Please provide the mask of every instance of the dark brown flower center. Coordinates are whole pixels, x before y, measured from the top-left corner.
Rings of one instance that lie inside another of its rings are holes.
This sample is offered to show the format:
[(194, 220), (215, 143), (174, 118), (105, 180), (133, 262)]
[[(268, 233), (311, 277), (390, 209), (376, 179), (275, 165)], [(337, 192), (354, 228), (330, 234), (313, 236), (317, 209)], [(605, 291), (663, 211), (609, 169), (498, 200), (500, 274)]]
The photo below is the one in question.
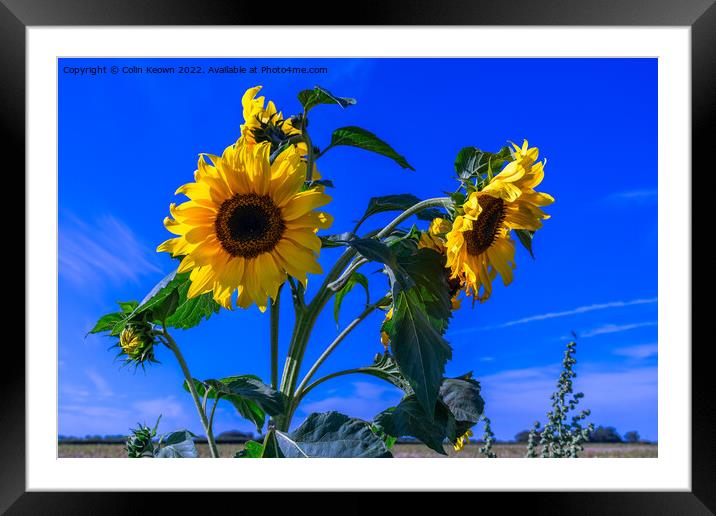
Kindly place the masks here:
[(268, 195), (249, 194), (238, 194), (222, 203), (215, 224), (217, 236), (225, 250), (233, 256), (240, 256), (246, 258), (253, 258), (263, 253), (272, 251), (280, 240), (285, 230), (285, 225), (281, 217), (281, 212)]
[(473, 222), (473, 229), (464, 233), (464, 237), (466, 241), (468, 253), (473, 256), (479, 255), (485, 252), (493, 243), (497, 235), (505, 216), (504, 203), (502, 199), (493, 197), (487, 194), (480, 194), (478, 197), (478, 203), (482, 209), (476, 221)]

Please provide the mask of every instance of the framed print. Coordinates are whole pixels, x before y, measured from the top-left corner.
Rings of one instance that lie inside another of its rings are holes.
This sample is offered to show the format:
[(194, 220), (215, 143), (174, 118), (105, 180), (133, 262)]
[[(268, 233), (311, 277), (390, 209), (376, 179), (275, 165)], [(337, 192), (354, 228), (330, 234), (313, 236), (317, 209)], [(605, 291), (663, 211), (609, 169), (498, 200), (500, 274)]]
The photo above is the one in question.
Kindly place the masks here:
[(388, 2), (361, 10), (348, 26), (329, 17), (314, 25), (297, 25), (283, 10), (259, 20), (234, 3), (70, 4), (2, 0), (3, 133), (25, 175), (25, 347), (7, 346), (1, 507), (11, 514), (117, 512), (158, 491), (326, 491), (404, 491), (523, 492), (509, 502), (577, 514), (581, 508), (629, 514), (708, 514), (716, 505), (712, 492), (714, 451), (708, 431), (712, 407), (704, 346), (691, 337), (692, 168), (706, 157), (712, 125), (716, 7), (696, 1), (644, 10), (632, 2), (563, 7), (559, 2), (440, 6), (424, 2), (407, 14)]

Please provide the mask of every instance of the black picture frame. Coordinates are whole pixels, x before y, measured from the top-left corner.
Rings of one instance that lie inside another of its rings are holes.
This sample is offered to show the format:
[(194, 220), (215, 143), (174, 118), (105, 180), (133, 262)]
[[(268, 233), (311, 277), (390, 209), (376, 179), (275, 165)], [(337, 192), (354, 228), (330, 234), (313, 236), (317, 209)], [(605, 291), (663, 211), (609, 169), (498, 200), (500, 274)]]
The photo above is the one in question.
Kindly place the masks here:
[[(25, 169), (25, 29), (30, 26), (101, 25), (294, 25), (305, 21), (313, 25), (456, 25), (691, 26), (692, 60), (692, 170), (702, 168), (713, 175), (713, 143), (716, 96), (716, 7), (713, 0), (594, 0), (590, 1), (562, 0), (443, 1), (417, 0), (405, 4), (394, 0), (368, 0), (353, 8), (345, 5), (338, 9), (330, 3), (315, 0), (310, 3), (317, 16), (299, 8), (271, 9), (241, 0), (121, 0), (0, 0), (0, 115), (2, 140), (12, 151), (13, 170)], [(468, 495), (469, 505), (499, 500), (501, 511), (518, 506), (537, 514), (713, 514), (716, 510), (716, 448), (711, 430), (716, 427), (716, 414), (708, 355), (711, 339), (692, 340), (692, 490), (688, 492), (573, 492), (493, 494), (477, 493)], [(165, 513), (186, 507), (186, 496), (170, 493), (161, 494), (25, 492), (25, 354), (22, 346), (5, 342), (2, 357), (7, 366), (0, 377), (2, 397), (0, 419), (0, 510), (12, 514), (103, 514), (147, 512), (156, 501)], [(375, 506), (375, 497), (351, 497), (351, 511)], [(260, 504), (245, 500), (237, 510), (251, 510), (246, 504)], [(216, 500), (213, 507), (223, 507)]]

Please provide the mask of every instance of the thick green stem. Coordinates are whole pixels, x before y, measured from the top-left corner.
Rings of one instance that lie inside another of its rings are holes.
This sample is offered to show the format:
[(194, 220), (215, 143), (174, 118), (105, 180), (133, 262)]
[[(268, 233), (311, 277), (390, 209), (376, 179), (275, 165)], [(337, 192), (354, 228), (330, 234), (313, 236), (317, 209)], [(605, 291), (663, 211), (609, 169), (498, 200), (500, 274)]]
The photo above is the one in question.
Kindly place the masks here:
[(278, 357), (279, 335), (279, 323), (280, 297), (283, 286), (282, 284), (278, 290), (275, 300), (272, 300), (270, 304), (270, 341), (271, 363), (271, 385), (275, 390), (278, 385)]
[[(301, 365), (311, 332), (320, 313), (330, 299), (336, 293), (328, 286), (338, 278), (357, 253), (354, 248), (348, 248), (338, 259), (331, 270), (326, 276), (315, 297), (304, 309), (296, 312), (296, 322), (283, 372), (280, 390), (289, 398), (289, 412), (276, 420), (278, 430), (287, 431), (291, 421), (292, 413), (295, 409), (293, 397), (296, 392), (296, 386)], [(430, 199), (417, 203), (400, 214), (375, 236), (379, 239), (390, 234), (393, 229), (406, 219), (424, 209), (435, 206), (444, 206), (452, 202), (448, 197)], [(313, 163), (313, 153), (309, 150), (309, 171), (312, 171)], [(306, 138), (309, 143), (310, 138)]]
[[(363, 312), (348, 325), (344, 329), (324, 351), (309, 370), (301, 382), (296, 389), (295, 394), (295, 400), (302, 398), (302, 392), (308, 383), (328, 357), (348, 335), (356, 327), (374, 311), (381, 306), (387, 301), (388, 297), (386, 296), (376, 303), (365, 308)], [(291, 412), (296, 408), (297, 404), (294, 400)]]
[(167, 347), (174, 353), (185, 377), (187, 385), (199, 414), (202, 425), (206, 433), (207, 440), (212, 458), (218, 458), (219, 456), (211, 425), (207, 417), (196, 389), (194, 382), (184, 358), (180, 351), (176, 342), (167, 331), (165, 327), (162, 333), (166, 340)]

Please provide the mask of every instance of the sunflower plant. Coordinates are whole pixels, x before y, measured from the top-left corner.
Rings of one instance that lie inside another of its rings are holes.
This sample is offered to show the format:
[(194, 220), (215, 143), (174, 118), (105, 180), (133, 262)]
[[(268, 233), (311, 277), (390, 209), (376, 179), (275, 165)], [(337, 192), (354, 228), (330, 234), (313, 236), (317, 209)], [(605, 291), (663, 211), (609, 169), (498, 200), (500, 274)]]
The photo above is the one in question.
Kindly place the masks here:
[[(173, 353), (185, 377), (184, 388), (192, 398), (213, 457), (219, 456), (212, 428), (217, 403), (228, 402), (264, 436), (237, 450), (235, 457), (391, 457), (391, 447), (398, 438), (413, 437), (442, 455), (448, 442), (459, 451), (485, 413), (479, 384), (471, 372), (449, 379), (444, 369), (453, 352), (444, 336), (454, 311), (462, 308), (465, 298), (484, 303), (492, 294), (492, 281), (499, 275), (507, 286), (513, 279), (516, 240), (532, 252), (532, 237), (548, 217), (541, 209), (554, 199), (536, 190), (545, 172), (536, 147), (512, 144), (492, 153), (470, 146), (459, 151), (455, 163), (458, 186), (455, 192), (423, 200), (410, 193), (373, 197), (351, 231), (339, 234), (326, 233), (333, 223), (329, 191), (334, 185), (317, 170), (320, 157), (344, 145), (384, 155), (403, 169), (414, 169), (403, 156), (372, 132), (355, 126), (337, 128), (324, 148), (316, 147), (309, 133), (309, 121), (318, 105), (351, 107), (356, 100), (336, 96), (321, 86), (299, 92), (300, 113), (287, 117), (261, 95), (259, 86), (247, 90), (242, 98), (243, 120), (238, 139), (218, 154), (200, 154), (193, 180), (176, 189), (185, 201), (171, 205), (163, 225), (172, 236), (156, 248), (175, 257), (178, 265), (141, 300), (118, 303), (121, 310), (102, 316), (91, 332), (115, 337), (124, 363), (137, 367), (153, 361), (157, 347), (164, 346)], [(247, 309), (255, 304), (270, 325), (271, 376), (267, 381), (241, 370), (228, 378), (200, 379), (193, 377), (172, 331), (192, 328), (223, 310)], [(311, 414), (296, 427), (293, 416), (308, 393), (333, 378), (353, 374), (374, 376), (404, 391), (399, 405), (387, 408), (368, 422), (336, 411)], [(375, 338), (384, 345), (383, 352), (350, 369), (319, 376), (319, 370), (329, 356), (357, 326), (378, 310), (385, 313)], [(344, 297), (358, 285), (368, 294), (364, 309), (343, 327), (311, 366), (303, 362), (317, 319), (332, 299), (337, 324)], [(369, 278), (358, 270), (370, 262), (380, 264), (382, 297), (370, 300)], [(342, 253), (326, 272), (317, 259), (324, 248), (342, 248)], [(296, 314), (290, 324), (279, 322), (279, 305), (288, 296)], [(363, 228), (375, 214), (395, 212), (394, 220), (382, 227)], [(288, 351), (279, 372), (279, 338), (288, 338)], [(133, 456), (183, 456), (151, 453), (134, 453)], [(308, 293), (309, 278), (319, 286)], [(405, 223), (415, 217), (418, 223), (406, 228)], [(154, 434), (144, 429), (144, 443)]]

